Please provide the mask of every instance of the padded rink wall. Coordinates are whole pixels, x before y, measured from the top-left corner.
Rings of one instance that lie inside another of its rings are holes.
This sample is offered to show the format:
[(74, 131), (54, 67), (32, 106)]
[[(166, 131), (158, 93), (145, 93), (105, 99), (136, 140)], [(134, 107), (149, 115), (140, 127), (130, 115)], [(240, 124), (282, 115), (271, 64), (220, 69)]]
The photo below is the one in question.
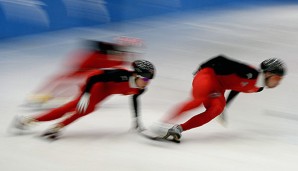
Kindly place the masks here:
[(245, 6), (270, 4), (275, 3), (289, 3), (298, 1), (296, 0), (0, 0), (0, 39), (2, 39), (31, 34), (46, 32), (75, 27), (82, 27), (93, 26), (100, 27), (101, 25), (113, 22), (119, 22), (131, 19), (142, 18), (176, 12), (183, 12), (191, 10), (204, 10), (234, 7), (238, 5)]

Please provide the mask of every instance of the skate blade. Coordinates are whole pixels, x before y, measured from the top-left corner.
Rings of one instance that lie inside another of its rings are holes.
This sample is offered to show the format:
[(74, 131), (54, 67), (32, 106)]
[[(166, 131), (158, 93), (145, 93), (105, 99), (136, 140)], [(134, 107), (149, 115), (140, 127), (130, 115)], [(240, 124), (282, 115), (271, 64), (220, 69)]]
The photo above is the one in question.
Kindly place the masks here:
[(170, 138), (170, 136), (167, 136), (167, 135), (163, 137), (156, 135), (153, 134), (149, 134), (145, 132), (140, 132), (140, 136), (141, 135), (146, 138), (151, 140), (158, 141), (166, 141), (171, 142), (180, 143), (180, 140), (178, 140), (174, 138)]
[(45, 133), (41, 135), (40, 136), (40, 137), (47, 140), (54, 141), (59, 139), (60, 135), (56, 133), (57, 134), (49, 133)]

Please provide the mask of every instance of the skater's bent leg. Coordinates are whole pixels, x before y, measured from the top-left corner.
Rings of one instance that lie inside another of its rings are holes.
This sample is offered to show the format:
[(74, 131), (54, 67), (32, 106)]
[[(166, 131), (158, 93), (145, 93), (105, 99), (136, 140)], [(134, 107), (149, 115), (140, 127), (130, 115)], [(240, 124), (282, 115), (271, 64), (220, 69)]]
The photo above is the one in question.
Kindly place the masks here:
[(58, 124), (63, 127), (66, 126), (75, 121), (81, 117), (82, 117), (94, 111), (97, 104), (99, 103), (107, 97), (108, 95), (103, 92), (104, 89), (101, 87), (104, 85), (100, 84), (95, 84), (91, 90), (91, 94), (89, 104), (85, 112), (81, 113), (76, 110), (76, 112), (75, 112), (67, 118)]
[(205, 112), (204, 112), (193, 117), (181, 125), (181, 126), (183, 130), (184, 131), (201, 126), (207, 123), (213, 119), (217, 116), (222, 113), (223, 109), (224, 111), (225, 103), (224, 98), (217, 98), (211, 100)]
[(59, 135), (60, 130), (62, 129), (66, 126), (73, 122), (79, 118), (84, 116), (94, 111), (95, 104), (94, 103), (92, 104), (91, 102), (91, 105), (89, 105), (86, 111), (87, 112), (81, 113), (76, 110), (72, 115), (71, 115), (65, 119), (63, 121), (56, 124), (51, 128), (46, 131), (42, 136), (52, 139), (56, 139)]
[(191, 110), (198, 107), (202, 104), (203, 100), (201, 99), (193, 99), (189, 101), (188, 101), (181, 106), (174, 112), (169, 116), (167, 118), (163, 119), (163, 121), (169, 123), (173, 122), (180, 117), (183, 113)]
[(87, 112), (82, 113), (76, 112), (71, 115), (67, 118), (61, 122), (57, 124), (60, 125), (62, 127), (64, 127), (75, 121), (80, 118), (87, 115), (92, 112), (94, 111), (95, 106), (91, 106), (93, 107), (87, 107), (89, 108), (85, 111)]
[(77, 99), (75, 100), (70, 102), (58, 108), (56, 108), (44, 114), (42, 114), (34, 117), (32, 118), (36, 121), (42, 122), (40, 121), (49, 121), (54, 120), (60, 118), (66, 114), (66, 113), (74, 111), (76, 107), (78, 101)]

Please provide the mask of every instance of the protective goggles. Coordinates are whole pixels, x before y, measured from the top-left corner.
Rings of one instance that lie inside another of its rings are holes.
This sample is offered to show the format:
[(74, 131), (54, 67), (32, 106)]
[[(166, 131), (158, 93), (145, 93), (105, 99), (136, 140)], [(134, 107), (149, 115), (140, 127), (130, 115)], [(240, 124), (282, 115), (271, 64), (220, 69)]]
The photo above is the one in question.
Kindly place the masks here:
[(149, 82), (151, 80), (149, 78), (141, 76), (142, 75), (137, 75), (137, 77), (141, 79), (145, 82)]

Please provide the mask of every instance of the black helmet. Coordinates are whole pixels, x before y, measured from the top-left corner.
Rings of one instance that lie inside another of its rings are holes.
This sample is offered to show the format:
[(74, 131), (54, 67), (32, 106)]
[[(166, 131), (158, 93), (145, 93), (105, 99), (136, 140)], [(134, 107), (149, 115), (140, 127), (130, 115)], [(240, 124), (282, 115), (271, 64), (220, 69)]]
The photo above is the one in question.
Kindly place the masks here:
[(261, 68), (263, 72), (268, 72), (282, 76), (285, 75), (286, 69), (286, 67), (284, 63), (280, 59), (274, 58), (269, 58), (271, 59), (264, 60), (261, 64)]
[(144, 60), (137, 60), (132, 63), (132, 67), (133, 66), (135, 72), (139, 75), (143, 77), (145, 77), (151, 79), (154, 77), (155, 69), (152, 63), (148, 61)]

